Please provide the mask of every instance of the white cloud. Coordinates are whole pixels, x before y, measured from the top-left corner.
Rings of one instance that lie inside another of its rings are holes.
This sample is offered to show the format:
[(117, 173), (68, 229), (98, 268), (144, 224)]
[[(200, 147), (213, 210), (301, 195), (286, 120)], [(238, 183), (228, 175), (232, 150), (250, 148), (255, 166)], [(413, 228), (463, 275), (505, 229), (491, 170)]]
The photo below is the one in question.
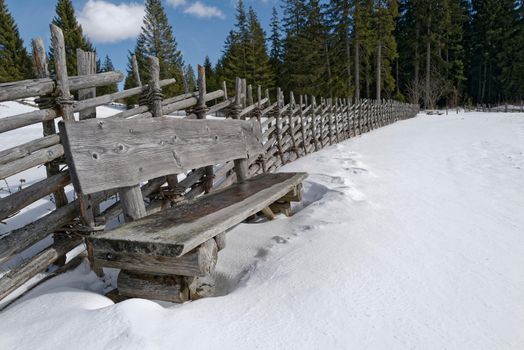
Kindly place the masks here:
[(143, 4), (133, 3), (127, 3), (115, 4), (102, 0), (89, 0), (79, 13), (78, 19), (86, 35), (95, 42), (104, 43), (111, 43), (135, 37), (139, 34), (145, 12)]
[(167, 3), (172, 6), (175, 7), (181, 6), (186, 4), (186, 0), (167, 0)]
[(199, 1), (196, 1), (191, 5), (184, 10), (184, 13), (190, 14), (200, 18), (216, 18), (225, 19), (225, 15), (218, 7), (210, 6), (206, 5)]

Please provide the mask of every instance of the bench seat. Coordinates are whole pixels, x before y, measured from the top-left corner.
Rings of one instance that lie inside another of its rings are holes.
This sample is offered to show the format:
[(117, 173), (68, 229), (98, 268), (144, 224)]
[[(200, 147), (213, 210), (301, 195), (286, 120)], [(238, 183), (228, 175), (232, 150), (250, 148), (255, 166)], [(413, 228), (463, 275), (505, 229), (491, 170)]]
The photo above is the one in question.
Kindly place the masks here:
[(126, 253), (121, 256), (141, 256), (155, 257), (158, 262), (162, 261), (163, 257), (179, 258), (190, 252), (205, 242), (227, 230), (274, 203), (301, 184), (303, 180), (307, 177), (307, 173), (273, 173), (271, 174), (262, 174), (180, 205), (142, 218), (125, 224), (115, 229), (95, 235), (90, 238), (96, 263), (102, 266), (122, 268), (129, 268), (129, 261), (124, 261), (120, 267), (118, 260), (119, 253)]

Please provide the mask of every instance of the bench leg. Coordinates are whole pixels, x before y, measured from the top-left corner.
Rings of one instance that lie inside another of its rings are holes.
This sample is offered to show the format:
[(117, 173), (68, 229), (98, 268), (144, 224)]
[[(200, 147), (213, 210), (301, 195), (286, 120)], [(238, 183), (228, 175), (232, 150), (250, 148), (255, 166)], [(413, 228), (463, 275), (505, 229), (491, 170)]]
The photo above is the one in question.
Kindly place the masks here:
[(202, 298), (214, 296), (216, 283), (214, 275), (209, 275), (202, 277), (186, 277), (184, 278), (189, 291), (189, 300), (197, 300)]
[(158, 274), (121, 270), (118, 276), (118, 293), (120, 297), (125, 298), (135, 297), (156, 300), (162, 300), (177, 303), (182, 303), (191, 300), (196, 300), (201, 298), (213, 296), (215, 293), (215, 285), (214, 268), (216, 264), (217, 254), (217, 250), (225, 248), (225, 232), (224, 232), (202, 244), (201, 248), (205, 247), (214, 263), (210, 264), (210, 268), (207, 275), (203, 276), (185, 276), (166, 274)]
[(168, 301), (178, 303), (182, 303), (189, 300), (189, 290), (183, 276), (169, 275), (154, 275), (131, 272), (132, 271), (121, 270), (118, 276), (118, 291), (121, 296), (143, 298), (147, 299)]
[(276, 214), (281, 213), (288, 217), (292, 215), (291, 206), (290, 202), (278, 201), (269, 206), (270, 210)]
[(268, 207), (265, 208), (261, 210), (262, 214), (269, 220), (274, 220), (275, 218), (276, 217), (274, 212)]
[(218, 235), (214, 237), (214, 239), (216, 243), (218, 251), (223, 250), (226, 246), (226, 232), (223, 232)]

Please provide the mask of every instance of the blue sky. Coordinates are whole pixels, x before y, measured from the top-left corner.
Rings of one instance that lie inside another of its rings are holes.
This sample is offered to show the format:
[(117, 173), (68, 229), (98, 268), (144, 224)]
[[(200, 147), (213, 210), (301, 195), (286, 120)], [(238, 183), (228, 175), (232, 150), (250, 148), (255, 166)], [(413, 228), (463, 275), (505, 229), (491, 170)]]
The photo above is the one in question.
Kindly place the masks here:
[[(220, 57), (224, 41), (235, 20), (235, 0), (162, 0), (164, 6), (178, 43), (180, 49), (183, 53), (185, 62), (194, 65), (204, 62), (205, 55), (209, 55), (214, 63)], [(141, 25), (142, 9), (144, 1), (138, 0), (73, 0), (76, 13), (83, 23), (84, 31), (89, 35), (97, 50), (99, 57), (110, 56), (117, 70), (125, 72), (128, 51), (134, 47), (136, 35)], [(42, 37), (48, 47), (49, 43), (49, 24), (54, 16), (54, 11), (56, 0), (6, 0), (7, 6), (14, 17), (26, 46), (30, 46), (30, 39), (37, 37)], [(272, 6), (277, 6), (280, 12), (278, 0), (245, 0), (246, 6), (253, 5), (264, 27), (268, 33)], [(104, 15), (109, 18), (103, 20)]]

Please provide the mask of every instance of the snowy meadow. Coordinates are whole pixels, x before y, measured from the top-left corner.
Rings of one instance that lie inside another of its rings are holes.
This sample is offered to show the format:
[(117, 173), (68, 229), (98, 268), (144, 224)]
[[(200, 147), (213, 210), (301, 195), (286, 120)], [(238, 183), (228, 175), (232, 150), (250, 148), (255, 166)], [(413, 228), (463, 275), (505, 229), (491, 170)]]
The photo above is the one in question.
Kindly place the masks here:
[[(165, 349), (174, 347), (228, 349), (366, 349), (522, 349), (524, 345), (524, 152), (524, 115), (500, 113), (451, 113), (439, 116), (420, 115), (370, 132), (309, 155), (283, 167), (280, 171), (304, 171), (310, 174), (306, 182), (303, 202), (294, 207), (295, 216), (251, 224), (241, 224), (228, 233), (228, 246), (221, 252), (217, 267), (218, 296), (178, 305), (132, 298), (117, 305), (103, 295), (116, 284), (115, 271), (109, 270), (105, 279), (96, 278), (86, 261), (76, 269), (39, 285), (0, 313), (0, 349)], [(1, 149), (41, 135), (39, 127), (28, 127), (2, 138)], [(42, 199), (30, 209), (42, 216), (50, 204)], [(2, 103), (0, 117), (18, 113), (5, 111), (16, 107)], [(1, 232), (22, 224), (7, 221)], [(34, 174), (26, 174), (25, 181), (30, 182)], [(7, 179), (12, 184), (21, 179)]]

